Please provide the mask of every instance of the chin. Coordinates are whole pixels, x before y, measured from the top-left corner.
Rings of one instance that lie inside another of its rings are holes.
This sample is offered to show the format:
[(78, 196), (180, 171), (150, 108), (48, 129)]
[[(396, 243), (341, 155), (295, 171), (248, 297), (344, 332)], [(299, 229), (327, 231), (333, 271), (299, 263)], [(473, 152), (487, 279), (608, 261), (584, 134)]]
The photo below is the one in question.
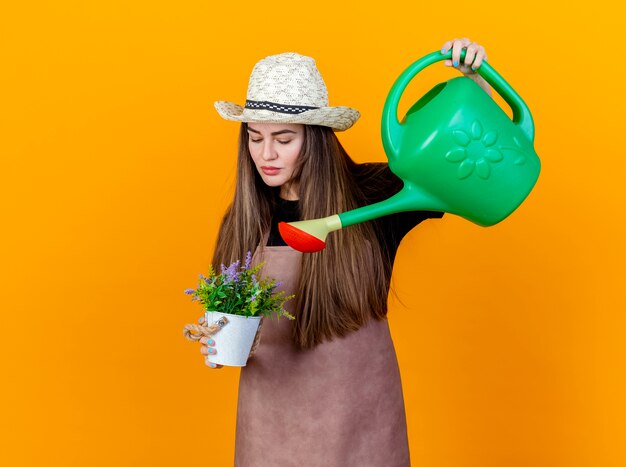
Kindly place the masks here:
[(271, 187), (277, 187), (282, 186), (285, 182), (286, 181), (274, 179), (269, 179), (265, 177), (262, 176), (262, 178), (265, 184)]

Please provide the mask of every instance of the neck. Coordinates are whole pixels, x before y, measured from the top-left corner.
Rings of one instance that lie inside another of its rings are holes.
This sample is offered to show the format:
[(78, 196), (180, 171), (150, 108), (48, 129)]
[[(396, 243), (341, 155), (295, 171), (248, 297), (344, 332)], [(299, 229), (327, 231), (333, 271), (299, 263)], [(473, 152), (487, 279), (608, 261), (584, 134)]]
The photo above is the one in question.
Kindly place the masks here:
[(292, 185), (288, 186), (287, 184), (281, 186), (280, 195), (279, 195), (281, 199), (292, 201), (299, 200), (299, 197), (297, 192), (297, 188)]

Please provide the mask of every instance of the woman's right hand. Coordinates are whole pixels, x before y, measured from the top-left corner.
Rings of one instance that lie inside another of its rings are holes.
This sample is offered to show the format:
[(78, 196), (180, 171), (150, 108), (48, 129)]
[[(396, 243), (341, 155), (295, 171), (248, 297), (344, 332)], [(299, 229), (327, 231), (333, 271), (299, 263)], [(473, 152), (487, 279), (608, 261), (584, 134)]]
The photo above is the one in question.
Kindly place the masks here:
[[(200, 351), (205, 357), (205, 364), (211, 368), (215, 369), (219, 369), (223, 367), (223, 365), (217, 364), (210, 362), (206, 359), (206, 356), (211, 355), (215, 355), (217, 352), (215, 348), (215, 341), (210, 337), (202, 337), (199, 341), (202, 345)], [(203, 316), (200, 320), (201, 325), (204, 321)]]

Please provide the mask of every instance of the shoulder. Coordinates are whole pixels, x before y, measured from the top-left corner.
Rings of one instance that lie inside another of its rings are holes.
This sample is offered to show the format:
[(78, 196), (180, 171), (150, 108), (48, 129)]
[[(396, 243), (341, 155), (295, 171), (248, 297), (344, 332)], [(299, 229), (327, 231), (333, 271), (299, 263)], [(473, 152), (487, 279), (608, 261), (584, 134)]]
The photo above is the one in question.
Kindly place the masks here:
[(353, 175), (357, 178), (362, 179), (373, 178), (384, 178), (389, 179), (398, 178), (391, 170), (387, 162), (367, 162), (356, 164), (353, 168)]
[(354, 168), (352, 173), (355, 181), (363, 195), (365, 204), (369, 204), (380, 201), (394, 195), (401, 190), (404, 184), (402, 180), (393, 173), (386, 162), (369, 162), (367, 163), (357, 164)]
[[(359, 164), (355, 167), (354, 176), (363, 197), (363, 204), (366, 205), (382, 201), (393, 196), (403, 188), (404, 182), (392, 172), (387, 163), (374, 162)], [(379, 232), (383, 233), (387, 240), (397, 244), (410, 230), (423, 221), (430, 218), (441, 218), (443, 213), (437, 211), (418, 210), (400, 212), (375, 220)]]

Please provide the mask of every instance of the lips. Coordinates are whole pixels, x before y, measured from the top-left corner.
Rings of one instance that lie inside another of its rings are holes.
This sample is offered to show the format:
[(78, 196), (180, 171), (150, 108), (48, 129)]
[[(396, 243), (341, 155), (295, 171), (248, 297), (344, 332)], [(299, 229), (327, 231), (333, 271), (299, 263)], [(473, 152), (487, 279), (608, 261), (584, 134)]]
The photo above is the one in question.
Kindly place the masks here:
[(266, 166), (264, 166), (260, 169), (267, 175), (276, 175), (281, 169), (276, 167)]

